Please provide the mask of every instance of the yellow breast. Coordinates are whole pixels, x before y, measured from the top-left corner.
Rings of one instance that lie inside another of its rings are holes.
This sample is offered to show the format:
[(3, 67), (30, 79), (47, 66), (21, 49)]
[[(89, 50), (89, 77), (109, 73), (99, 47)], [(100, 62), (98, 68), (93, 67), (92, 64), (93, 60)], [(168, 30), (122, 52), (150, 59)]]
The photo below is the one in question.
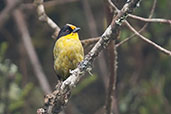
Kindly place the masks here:
[(82, 61), (84, 57), (84, 53), (82, 45), (80, 41), (77, 33), (71, 33), (71, 34), (64, 36), (58, 39), (55, 44), (53, 51), (54, 57), (54, 68), (58, 76), (60, 76), (60, 78), (64, 80), (65, 79), (69, 76), (69, 71), (75, 69), (77, 67), (78, 63)]

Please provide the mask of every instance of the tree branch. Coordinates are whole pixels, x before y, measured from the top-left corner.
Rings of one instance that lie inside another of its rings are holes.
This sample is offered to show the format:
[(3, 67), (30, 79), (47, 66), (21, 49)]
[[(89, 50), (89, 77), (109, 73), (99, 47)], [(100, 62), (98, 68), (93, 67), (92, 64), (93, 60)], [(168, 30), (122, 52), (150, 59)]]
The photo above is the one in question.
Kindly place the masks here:
[[(131, 39), (135, 36), (136, 36), (136, 34), (132, 34), (132, 35), (126, 38), (122, 41), (117, 44), (116, 43), (116, 47), (118, 47), (123, 44), (130, 40)], [(150, 18), (148, 19), (152, 18), (154, 11), (156, 7), (157, 0), (154, 0), (150, 13), (148, 18)], [(149, 23), (148, 23), (144, 24), (144, 25), (138, 32), (140, 33), (147, 27)]]
[(83, 46), (83, 47), (87, 47), (91, 45), (96, 43), (100, 38), (101, 37), (97, 37), (93, 38), (89, 38), (84, 40), (81, 40), (81, 42)]
[[(138, 32), (126, 21), (125, 22), (126, 24), (130, 29), (132, 31), (143, 40), (150, 44), (159, 50), (168, 55), (171, 56), (171, 51), (168, 50), (163, 48), (150, 40), (138, 33), (140, 32), (141, 32), (141, 30)], [(151, 18), (154, 11), (154, 6), (155, 8), (156, 1), (154, 1), (151, 13), (152, 14), (148, 17)], [(117, 47), (123, 43), (127, 41), (134, 36), (134, 34), (122, 42), (120, 44), (116, 45)], [(115, 5), (111, 2), (110, 3), (113, 7), (114, 8), (118, 11), (119, 11)], [(128, 14), (129, 17), (131, 14)], [(142, 30), (144, 28), (143, 26)], [(170, 19), (169, 22), (170, 24)], [(112, 0), (108, 0), (110, 1)]]
[(43, 90), (46, 94), (51, 92), (50, 86), (43, 71), (39, 61), (36, 53), (31, 41), (31, 36), (30, 38), (29, 32), (27, 28), (26, 23), (23, 16), (21, 11), (20, 10), (16, 10), (14, 13), (14, 18), (16, 22), (18, 28), (21, 34), (21, 38), (24, 45), (28, 54), (28, 56), (30, 60), (33, 67), (33, 69), (35, 73), (35, 74), (37, 77), (41, 87), (42, 87)]
[(153, 22), (158, 23), (171, 24), (171, 20), (159, 18), (155, 18), (149, 19), (151, 18), (146, 18), (134, 15), (131, 14), (127, 15), (131, 18), (145, 22), (152, 23)]
[(133, 32), (140, 38), (154, 47), (164, 53), (170, 56), (171, 56), (171, 51), (168, 50), (162, 47), (150, 40), (138, 33), (126, 20), (125, 22), (126, 24), (132, 32)]
[(108, 28), (105, 31), (101, 37), (101, 38), (87, 55), (86, 55), (84, 60), (79, 64), (77, 68), (71, 71), (71, 74), (64, 82), (60, 83), (57, 84), (55, 90), (50, 94), (45, 96), (45, 103), (43, 108), (38, 109), (37, 113), (40, 114), (50, 113), (55, 114), (53, 113), (58, 113), (61, 111), (68, 101), (70, 97), (70, 93), (73, 87), (74, 88), (76, 86), (83, 74), (87, 71), (91, 70), (92, 67), (91, 66), (94, 60), (98, 55), (101, 51), (101, 50), (105, 48), (112, 39), (111, 37), (112, 33), (113, 35), (117, 34), (118, 31), (123, 22), (127, 17), (128, 13), (132, 13), (133, 10), (137, 5), (140, 1), (141, 0), (132, 0), (125, 4), (121, 11), (120, 11), (112, 21)]
[[(115, 40), (113, 40), (113, 42), (112, 40), (108, 46), (107, 51), (108, 52), (109, 64), (110, 70), (109, 68), (110, 74), (108, 77), (108, 84), (106, 96), (105, 105), (105, 114), (109, 114), (113, 113), (115, 114), (119, 114), (118, 107), (117, 103), (114, 101), (117, 101), (115, 94), (116, 96), (116, 87), (117, 71), (117, 52), (115, 44)], [(107, 19), (107, 23), (111, 23), (110, 22), (113, 16), (116, 16), (116, 13), (113, 13), (113, 9), (111, 9), (111, 5), (110, 4), (111, 0), (106, 0), (105, 7), (106, 17)], [(118, 38), (114, 38), (117, 39), (118, 39), (120, 31), (121, 30), (119, 30), (117, 35), (114, 36)], [(116, 4), (117, 4), (116, 0), (115, 3)], [(114, 9), (117, 10), (117, 9), (118, 8)]]
[[(115, 43), (115, 41), (111, 42), (114, 44), (110, 46), (110, 50), (115, 52), (110, 52), (113, 54), (110, 56), (110, 60), (113, 60), (111, 64), (113, 69), (110, 69), (114, 71), (111, 71), (111, 74), (109, 78), (109, 82), (108, 91), (106, 99), (105, 110), (105, 114), (111, 114), (112, 110), (112, 102), (115, 102), (113, 101), (117, 99), (114, 99), (115, 96), (114, 95), (116, 91), (116, 87), (117, 75), (117, 59), (118, 57), (116, 48)], [(115, 109), (115, 113), (116, 114), (118, 114), (118, 111), (116, 111), (118, 109)]]
[(34, 4), (36, 5), (38, 16), (40, 21), (45, 22), (53, 29), (55, 30), (54, 34), (51, 36), (55, 39), (57, 37), (58, 33), (60, 30), (59, 26), (50, 18), (49, 18), (45, 12), (45, 9), (43, 4), (44, 0), (34, 0)]
[(95, 20), (93, 15), (88, 1), (86, 0), (81, 0), (83, 7), (86, 17), (86, 19), (88, 23), (89, 28), (90, 30), (89, 29), (91, 37), (94, 37), (98, 35), (96, 24)]

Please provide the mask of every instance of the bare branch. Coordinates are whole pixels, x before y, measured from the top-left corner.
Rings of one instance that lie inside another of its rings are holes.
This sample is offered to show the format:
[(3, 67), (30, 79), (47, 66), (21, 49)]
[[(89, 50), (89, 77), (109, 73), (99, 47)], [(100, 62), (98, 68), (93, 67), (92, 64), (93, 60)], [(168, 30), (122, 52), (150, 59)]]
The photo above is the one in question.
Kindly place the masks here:
[(85, 72), (85, 71), (89, 71), (92, 67), (91, 66), (94, 60), (101, 51), (101, 50), (105, 48), (112, 39), (111, 36), (112, 34), (116, 35), (118, 31), (123, 22), (126, 18), (128, 13), (131, 13), (140, 1), (141, 0), (133, 0), (125, 4), (121, 11), (120, 11), (112, 21), (108, 28), (105, 31), (101, 37), (101, 38), (87, 55), (86, 55), (84, 60), (79, 64), (77, 68), (71, 71), (71, 75), (63, 82), (62, 83), (58, 83), (55, 90), (51, 94), (47, 95), (45, 99), (45, 103), (43, 108), (38, 109), (38, 113), (40, 114), (51, 113), (58, 113), (61, 111), (68, 101), (70, 97), (70, 93), (73, 87), (74, 88), (76, 86), (82, 76)]
[(168, 50), (162, 47), (148, 39), (137, 32), (126, 20), (125, 22), (126, 24), (132, 32), (133, 32), (140, 38), (154, 47), (164, 53), (170, 56), (171, 56), (171, 51)]
[(83, 7), (86, 17), (90, 31), (91, 38), (92, 37), (94, 37), (98, 35), (96, 24), (95, 20), (93, 15), (89, 4), (87, 0), (81, 0), (81, 1), (83, 5)]
[(37, 55), (33, 46), (31, 42), (31, 38), (29, 34), (29, 32), (27, 28), (26, 23), (23, 16), (21, 11), (20, 10), (16, 10), (14, 13), (14, 18), (18, 27), (19, 30), (21, 34), (21, 38), (28, 54), (30, 60), (33, 67), (33, 69), (35, 73), (35, 74), (37, 77), (41, 87), (42, 87), (43, 90), (46, 94), (51, 92), (50, 86), (43, 71), (39, 61)]
[(151, 23), (153, 22), (158, 23), (171, 24), (171, 20), (158, 18), (153, 18), (151, 19), (138, 16), (130, 14), (128, 16), (131, 18), (135, 19), (146, 22)]
[[(117, 52), (115, 44), (115, 40), (113, 40), (113, 42), (112, 40), (108, 46), (107, 50), (110, 63), (109, 65), (110, 67), (109, 72), (110, 70), (110, 74), (108, 80), (108, 86), (106, 95), (105, 106), (105, 114), (109, 114), (113, 113), (115, 114), (119, 114), (117, 101), (117, 98), (115, 97), (116, 93), (116, 88), (117, 72)], [(105, 10), (107, 18), (107, 22), (108, 24), (112, 17), (112, 16), (116, 16), (116, 13), (119, 12), (117, 7), (113, 10), (114, 9), (111, 9), (112, 2), (110, 1), (112, 0), (106, 0), (107, 4), (105, 4)], [(119, 30), (117, 35), (115, 35), (115, 37), (119, 37), (120, 30)], [(117, 39), (119, 38), (114, 38)], [(115, 3), (117, 3), (116, 1)], [(115, 11), (116, 10), (118, 11)], [(116, 12), (113, 12), (114, 11)]]
[(2, 27), (6, 22), (10, 16), (11, 14), (17, 6), (21, 3), (20, 0), (8, 0), (7, 3), (6, 7), (1, 11), (0, 16), (0, 28), (2, 28)]
[(108, 2), (113, 8), (116, 12), (117, 13), (120, 11), (111, 0), (108, 0)]
[[(111, 74), (109, 78), (109, 82), (108, 91), (106, 99), (105, 110), (105, 114), (111, 114), (112, 108), (112, 104), (115, 104), (111, 102), (115, 102), (113, 101), (117, 99), (114, 99), (113, 93), (115, 93), (116, 89), (117, 72), (117, 67), (118, 69), (117, 63), (117, 59), (118, 57), (116, 48), (115, 43), (115, 41), (111, 42), (114, 44), (112, 45), (110, 45), (110, 49), (109, 47), (110, 51), (115, 51), (113, 52), (115, 53), (111, 52), (112, 54), (110, 57), (110, 61), (111, 59), (113, 63), (111, 63), (112, 67), (110, 67), (114, 69), (110, 69), (114, 71), (111, 72)], [(114, 112), (118, 114), (118, 111), (116, 111)]]
[(45, 9), (43, 4), (44, 0), (34, 0), (35, 5), (36, 5), (38, 16), (40, 21), (45, 22), (53, 29), (55, 30), (55, 32), (52, 37), (55, 38), (57, 37), (58, 33), (60, 30), (59, 26), (50, 18), (49, 18), (45, 12)]
[[(122, 41), (117, 44), (116, 43), (116, 47), (118, 47), (123, 44), (130, 40), (131, 39), (135, 36), (136, 36), (136, 34), (132, 34), (132, 35), (126, 38)], [(149, 19), (152, 18), (154, 11), (156, 6), (157, 0), (154, 0), (152, 7), (150, 12)], [(144, 24), (144, 26), (137, 32), (141, 33), (148, 25), (148, 23)]]
[[(164, 19), (158, 18), (153, 18), (151, 19), (149, 15), (149, 18), (146, 18), (138, 16), (132, 14), (128, 14), (128, 17), (142, 21), (150, 23), (151, 22), (163, 23), (167, 24), (171, 24), (171, 20)], [(119, 12), (119, 9), (113, 4), (111, 0), (108, 0), (109, 4), (114, 8), (117, 13)], [(153, 12), (154, 6), (155, 6), (157, 1), (155, 0), (154, 0), (153, 7), (151, 12)]]
[(89, 45), (94, 44), (100, 39), (100, 37), (96, 37), (94, 38), (90, 38), (83, 40), (81, 40), (81, 42), (83, 46), (84, 47), (88, 47)]

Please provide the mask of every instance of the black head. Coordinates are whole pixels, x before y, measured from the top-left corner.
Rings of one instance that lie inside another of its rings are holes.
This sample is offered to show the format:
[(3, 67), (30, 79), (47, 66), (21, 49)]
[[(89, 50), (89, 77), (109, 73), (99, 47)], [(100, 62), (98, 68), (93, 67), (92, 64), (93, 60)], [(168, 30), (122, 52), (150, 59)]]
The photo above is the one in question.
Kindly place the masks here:
[(73, 32), (74, 33), (79, 31), (81, 29), (75, 26), (70, 24), (66, 24), (60, 31), (57, 37), (57, 39), (58, 39), (63, 36), (67, 35)]

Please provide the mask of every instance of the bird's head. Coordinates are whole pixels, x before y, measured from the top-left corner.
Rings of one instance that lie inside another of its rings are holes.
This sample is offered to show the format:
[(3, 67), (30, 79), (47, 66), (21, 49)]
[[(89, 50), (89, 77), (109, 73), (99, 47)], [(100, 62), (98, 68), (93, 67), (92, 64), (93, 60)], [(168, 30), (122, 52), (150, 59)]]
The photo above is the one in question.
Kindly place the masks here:
[(80, 28), (75, 26), (71, 24), (66, 24), (60, 31), (57, 38), (58, 39), (63, 36), (73, 33), (77, 33), (80, 29)]

